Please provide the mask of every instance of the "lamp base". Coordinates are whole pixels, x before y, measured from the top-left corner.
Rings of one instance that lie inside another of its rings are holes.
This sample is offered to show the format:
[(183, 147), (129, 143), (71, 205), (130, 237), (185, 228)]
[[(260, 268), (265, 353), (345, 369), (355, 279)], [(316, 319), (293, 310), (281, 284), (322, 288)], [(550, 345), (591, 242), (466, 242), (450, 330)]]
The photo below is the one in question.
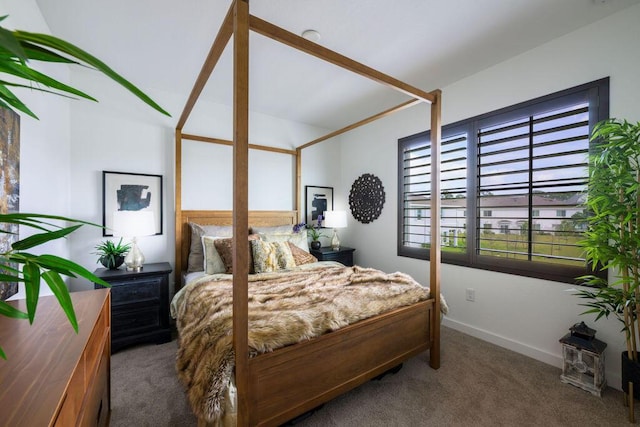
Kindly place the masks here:
[(340, 242), (337, 233), (336, 229), (334, 228), (333, 232), (334, 230), (333, 236), (331, 242), (331, 246), (334, 251), (336, 251), (340, 249)]
[(145, 258), (137, 245), (137, 238), (133, 237), (131, 244), (131, 248), (127, 254), (124, 261), (126, 266), (126, 271), (131, 271), (138, 272), (142, 270)]

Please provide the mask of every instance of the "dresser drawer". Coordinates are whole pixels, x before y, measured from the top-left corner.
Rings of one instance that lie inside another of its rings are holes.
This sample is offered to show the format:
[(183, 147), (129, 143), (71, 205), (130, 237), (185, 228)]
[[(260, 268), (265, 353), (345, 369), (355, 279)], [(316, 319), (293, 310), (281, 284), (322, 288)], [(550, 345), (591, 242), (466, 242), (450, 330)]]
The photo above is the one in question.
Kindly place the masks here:
[(113, 282), (111, 291), (112, 299), (112, 306), (117, 307), (118, 305), (139, 302), (152, 301), (156, 300), (159, 301), (161, 296), (161, 286), (163, 282), (163, 277), (153, 277), (151, 278), (143, 278), (136, 280), (129, 280), (125, 282)]
[(160, 311), (158, 307), (146, 307), (134, 310), (119, 310), (114, 307), (112, 314), (112, 338), (117, 338), (129, 335), (133, 333), (140, 332), (157, 328), (161, 326)]

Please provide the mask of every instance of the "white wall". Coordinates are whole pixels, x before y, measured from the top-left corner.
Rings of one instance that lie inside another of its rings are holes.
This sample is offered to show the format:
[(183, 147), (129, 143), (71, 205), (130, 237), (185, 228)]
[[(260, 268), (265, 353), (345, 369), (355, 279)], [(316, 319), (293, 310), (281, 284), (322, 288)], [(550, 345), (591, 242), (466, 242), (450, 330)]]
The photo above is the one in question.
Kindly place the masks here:
[[(22, 113), (20, 119), (20, 211), (68, 216), (69, 212), (70, 146), (69, 142), (70, 126), (70, 116), (69, 101), (64, 98), (25, 89), (16, 89), (15, 93), (41, 120), (36, 120)], [(49, 30), (34, 0), (1, 0), (0, 9), (10, 16), (1, 24), (9, 29), (18, 29), (28, 31), (49, 33)], [(33, 249), (32, 254), (53, 253), (63, 256), (69, 256), (69, 246), (67, 241), (63, 239)], [(69, 69), (64, 65), (31, 64), (40, 70), (66, 83), (69, 79)], [(20, 239), (24, 238), (34, 233), (24, 227), (20, 227)], [(24, 298), (24, 289), (20, 286), (16, 298)], [(41, 294), (51, 294), (50, 290), (43, 284)]]
[[(611, 76), (611, 116), (636, 121), (640, 120), (640, 86), (637, 81), (640, 64), (637, 42), (640, 38), (640, 6), (635, 6), (456, 83), (443, 89), (443, 123), (450, 123), (607, 76)], [(442, 291), (452, 310), (445, 320), (447, 325), (554, 365), (561, 366), (561, 348), (558, 342), (572, 324), (583, 320), (596, 329), (598, 338), (608, 343), (606, 371), (609, 385), (620, 388), (620, 356), (624, 343), (621, 327), (615, 320), (599, 320), (595, 325), (593, 317), (579, 315), (584, 310), (569, 290), (571, 285), (442, 264)], [(428, 262), (396, 256), (397, 139), (428, 129), (428, 106), (418, 106), (351, 132), (343, 136), (342, 154), (343, 162), (341, 191), (344, 204), (351, 184), (361, 174), (367, 172), (379, 175), (385, 186), (387, 200), (381, 217), (371, 224), (362, 225), (350, 217), (349, 227), (342, 232), (344, 245), (356, 247), (356, 262), (390, 271), (402, 270), (411, 274), (424, 284), (428, 284)], [(465, 289), (469, 287), (475, 288), (476, 302), (465, 301)]]

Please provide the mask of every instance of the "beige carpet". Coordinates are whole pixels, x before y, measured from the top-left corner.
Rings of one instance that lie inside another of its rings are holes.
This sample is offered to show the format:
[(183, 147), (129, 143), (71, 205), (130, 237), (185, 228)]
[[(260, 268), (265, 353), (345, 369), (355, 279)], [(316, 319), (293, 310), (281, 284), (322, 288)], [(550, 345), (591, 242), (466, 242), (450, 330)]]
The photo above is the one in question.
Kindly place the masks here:
[[(303, 427), (356, 426), (591, 426), (617, 426), (628, 425), (626, 408), (622, 405), (622, 393), (608, 387), (601, 398), (559, 381), (559, 369), (493, 345), (448, 328), (442, 328), (442, 367), (433, 371), (428, 365), (428, 353), (422, 354), (408, 361), (400, 372), (366, 384), (330, 402), (310, 417), (295, 425)], [(176, 341), (161, 345), (148, 345), (125, 349), (112, 356), (112, 426), (193, 426), (197, 423), (190, 411), (182, 388), (176, 377), (174, 366)], [(636, 410), (636, 418), (640, 420), (640, 410)]]

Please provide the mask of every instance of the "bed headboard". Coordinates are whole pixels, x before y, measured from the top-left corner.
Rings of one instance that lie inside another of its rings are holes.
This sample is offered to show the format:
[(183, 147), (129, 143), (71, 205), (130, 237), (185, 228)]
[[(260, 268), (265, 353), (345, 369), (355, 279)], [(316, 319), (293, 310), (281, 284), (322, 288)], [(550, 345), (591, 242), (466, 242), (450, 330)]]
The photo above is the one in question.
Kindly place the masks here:
[[(182, 287), (183, 272), (188, 264), (188, 258), (190, 246), (191, 233), (189, 227), (189, 223), (192, 222), (203, 225), (232, 225), (232, 211), (194, 210), (183, 210), (176, 213), (176, 250), (175, 269), (176, 291)], [(249, 226), (262, 226), (293, 225), (297, 223), (297, 211), (248, 211)]]

